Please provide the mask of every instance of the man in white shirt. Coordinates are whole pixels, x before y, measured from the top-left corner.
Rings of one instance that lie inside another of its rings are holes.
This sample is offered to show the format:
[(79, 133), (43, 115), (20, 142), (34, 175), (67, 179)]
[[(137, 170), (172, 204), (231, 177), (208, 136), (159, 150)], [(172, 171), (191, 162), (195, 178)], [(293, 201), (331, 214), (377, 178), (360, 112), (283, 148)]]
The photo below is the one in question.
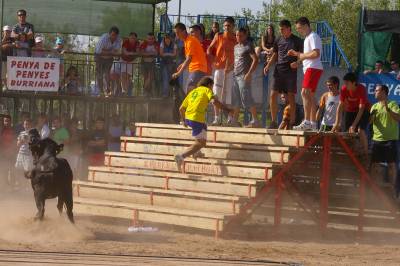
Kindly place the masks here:
[(315, 92), (317, 88), (319, 80), (323, 71), (323, 67), (321, 61), (322, 42), (318, 34), (312, 31), (309, 20), (305, 17), (301, 17), (296, 22), (296, 29), (305, 38), (304, 43), (304, 52), (302, 53), (291, 50), (287, 53), (292, 56), (297, 56), (298, 60), (298, 63), (303, 62), (303, 67), (304, 77), (302, 85), (302, 95), (305, 120), (299, 125), (292, 128), (296, 130), (317, 130)]

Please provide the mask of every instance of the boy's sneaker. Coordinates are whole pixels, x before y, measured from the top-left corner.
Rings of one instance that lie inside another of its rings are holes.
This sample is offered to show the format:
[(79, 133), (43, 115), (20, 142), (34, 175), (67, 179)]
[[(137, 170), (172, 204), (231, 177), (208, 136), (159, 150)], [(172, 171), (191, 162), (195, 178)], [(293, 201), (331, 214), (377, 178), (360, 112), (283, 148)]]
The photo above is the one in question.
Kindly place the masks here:
[(174, 157), (177, 167), (178, 171), (181, 172), (182, 172), (182, 167), (184, 160), (183, 156), (179, 154), (178, 154)]
[(213, 126), (220, 126), (222, 123), (220, 119), (218, 118), (220, 117), (215, 117), (213, 122), (210, 124)]
[(271, 121), (270, 125), (266, 128), (269, 129), (278, 129), (278, 126), (276, 122), (275, 121)]
[(312, 127), (310, 122), (303, 121), (302, 123), (297, 126), (295, 126), (294, 125), (293, 130), (304, 131), (312, 130)]

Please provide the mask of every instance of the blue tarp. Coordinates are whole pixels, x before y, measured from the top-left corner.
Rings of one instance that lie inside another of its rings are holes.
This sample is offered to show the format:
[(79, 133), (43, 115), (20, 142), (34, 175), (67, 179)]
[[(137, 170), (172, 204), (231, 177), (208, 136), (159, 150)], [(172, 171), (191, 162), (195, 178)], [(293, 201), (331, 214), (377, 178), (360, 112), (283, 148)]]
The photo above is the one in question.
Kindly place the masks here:
[(384, 84), (388, 86), (389, 90), (389, 99), (396, 101), (399, 105), (400, 103), (400, 80), (397, 80), (395, 75), (387, 73), (385, 74), (371, 74), (363, 75), (365, 74), (360, 74), (359, 79), (359, 83), (363, 84), (367, 89), (368, 97), (368, 99), (373, 103), (377, 102), (374, 96), (374, 92), (376, 85), (380, 84)]

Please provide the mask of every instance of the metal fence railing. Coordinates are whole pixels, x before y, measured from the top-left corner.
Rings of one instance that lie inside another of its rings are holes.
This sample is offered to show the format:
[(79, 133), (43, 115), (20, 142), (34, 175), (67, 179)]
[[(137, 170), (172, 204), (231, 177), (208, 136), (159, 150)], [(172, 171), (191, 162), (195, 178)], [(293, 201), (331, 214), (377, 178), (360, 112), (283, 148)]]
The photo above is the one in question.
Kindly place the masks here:
[[(60, 83), (59, 88), (56, 94), (82, 95), (89, 96), (132, 96), (167, 97), (171, 96), (170, 88), (166, 86), (176, 68), (175, 62), (164, 64), (158, 56), (149, 61), (147, 56), (147, 63), (140, 55), (133, 62), (125, 62), (118, 56), (107, 59), (102, 59), (91, 53), (79, 53), (66, 51), (62, 53), (44, 50), (40, 51), (36, 50), (30, 50), (27, 56), (34, 57), (53, 57), (60, 58)], [(3, 69), (1, 75), (3, 82), (3, 91), (9, 91), (6, 85), (7, 73), (7, 69)], [(18, 55), (19, 49), (14, 49), (13, 56)], [(3, 68), (7, 68), (7, 64), (2, 64)], [(41, 93), (39, 90), (34, 93)]]

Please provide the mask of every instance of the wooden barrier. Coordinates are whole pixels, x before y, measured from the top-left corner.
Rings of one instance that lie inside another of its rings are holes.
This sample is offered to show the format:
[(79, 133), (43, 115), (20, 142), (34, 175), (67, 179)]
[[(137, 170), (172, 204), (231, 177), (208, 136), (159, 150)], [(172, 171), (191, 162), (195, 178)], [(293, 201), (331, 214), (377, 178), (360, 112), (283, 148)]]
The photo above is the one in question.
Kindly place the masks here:
[[(202, 150), (202, 156), (198, 158), (184, 158), (183, 173), (179, 172), (173, 156), (182, 151), (193, 142), (190, 130), (177, 125), (136, 123), (137, 129), (135, 137), (121, 137), (121, 152), (105, 152), (104, 166), (89, 166), (88, 181), (74, 181), (75, 208), (78, 213), (130, 219), (134, 225), (146, 221), (184, 226), (215, 231), (216, 238), (222, 232), (229, 229), (234, 220), (245, 221), (251, 214), (270, 220), (272, 216), (277, 229), (281, 222), (294, 218), (317, 224), (323, 230), (331, 223), (340, 223), (341, 219), (348, 219), (342, 224), (354, 226), (358, 223), (358, 229), (362, 231), (363, 219), (366, 225), (372, 225), (375, 221), (388, 226), (396, 225), (391, 216), (394, 212), (384, 212), (379, 203), (371, 201), (367, 198), (371, 191), (365, 189), (366, 177), (359, 179), (361, 166), (357, 164), (357, 169), (351, 168), (355, 158), (354, 154), (348, 159), (349, 149), (345, 144), (331, 141), (336, 135), (323, 133), (256, 129), (209, 127), (207, 147)], [(348, 134), (338, 136), (342, 141), (345, 137), (352, 142), (356, 136)], [(356, 201), (360, 201), (358, 214)]]
[(200, 175), (188, 174), (142, 169), (135, 169), (116, 167), (89, 167), (88, 181), (116, 184), (122, 184), (145, 187), (169, 189), (173, 190), (205, 192), (219, 194), (253, 197), (255, 196), (257, 188), (261, 186), (263, 182), (258, 180), (233, 178), (222, 176), (223, 177)]

